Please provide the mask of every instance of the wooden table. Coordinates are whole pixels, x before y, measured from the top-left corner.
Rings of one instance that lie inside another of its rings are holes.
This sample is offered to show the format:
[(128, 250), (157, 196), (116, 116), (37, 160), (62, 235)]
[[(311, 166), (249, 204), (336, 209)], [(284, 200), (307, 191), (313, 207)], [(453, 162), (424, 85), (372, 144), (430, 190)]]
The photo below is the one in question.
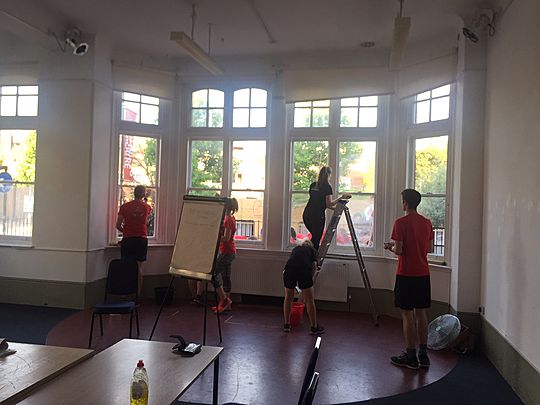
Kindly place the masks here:
[(149, 404), (162, 405), (171, 403), (187, 390), (191, 384), (214, 362), (213, 403), (217, 405), (218, 395), (219, 357), (224, 348), (219, 347), (203, 346), (202, 351), (193, 357), (184, 357), (171, 352), (174, 343), (124, 339), (76, 367), (59, 376), (52, 381), (32, 392), (22, 403), (27, 404), (50, 405), (71, 404), (83, 405), (110, 404), (129, 404), (131, 377), (138, 360), (142, 358), (149, 376)]
[(93, 350), (59, 347), (9, 342), (10, 349), (16, 349), (16, 353), (0, 358), (0, 404), (14, 404), (27, 395), (29, 391), (36, 387), (49, 381), (59, 374), (83, 361), (93, 355)]

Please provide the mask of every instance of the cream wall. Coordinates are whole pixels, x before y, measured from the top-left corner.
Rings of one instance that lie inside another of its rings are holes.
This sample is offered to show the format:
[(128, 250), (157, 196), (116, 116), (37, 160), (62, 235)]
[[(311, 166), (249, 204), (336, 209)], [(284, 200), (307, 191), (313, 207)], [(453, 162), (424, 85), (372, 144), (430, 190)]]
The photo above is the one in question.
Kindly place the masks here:
[(540, 308), (538, 253), (540, 221), (540, 74), (540, 27), (538, 23), (540, 16), (540, 3), (535, 0), (514, 1), (498, 24), (497, 33), (490, 41), (487, 62), (486, 131), (485, 160), (484, 205), (482, 287), (482, 304), (485, 308), (485, 317), (536, 369), (540, 371), (540, 325), (538, 321)]

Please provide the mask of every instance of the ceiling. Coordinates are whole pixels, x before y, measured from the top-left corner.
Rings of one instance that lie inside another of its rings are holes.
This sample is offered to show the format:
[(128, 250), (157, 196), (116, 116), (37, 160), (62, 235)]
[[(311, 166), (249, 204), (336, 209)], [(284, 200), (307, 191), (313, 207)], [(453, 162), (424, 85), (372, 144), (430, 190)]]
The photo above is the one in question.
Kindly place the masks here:
[[(389, 52), (392, 39), (393, 21), (399, 12), (399, 0), (113, 0), (5, 0), (0, 10), (13, 6), (10, 13), (25, 21), (37, 26), (44, 32), (51, 29), (61, 35), (62, 25), (75, 24), (85, 33), (95, 34), (109, 43), (114, 56), (138, 55), (142, 57), (174, 59), (185, 57), (184, 51), (168, 38), (170, 31), (184, 31), (190, 36), (192, 28), (192, 4), (195, 4), (196, 15), (193, 38), (203, 49), (208, 50), (210, 23), (212, 28), (210, 54), (216, 57), (242, 57), (309, 53), (328, 54), (353, 52), (357, 53), (379, 51)], [(407, 48), (422, 47), (429, 43), (444, 53), (456, 45), (456, 38), (465, 20), (483, 6), (492, 7), (498, 0), (404, 0), (403, 16), (410, 16), (412, 22)], [(368, 50), (360, 45), (368, 40), (376, 45)], [(26, 1), (31, 7), (17, 9), (16, 3)], [(45, 15), (50, 16), (50, 25), (46, 20)], [(43, 13), (37, 14), (36, 7)]]

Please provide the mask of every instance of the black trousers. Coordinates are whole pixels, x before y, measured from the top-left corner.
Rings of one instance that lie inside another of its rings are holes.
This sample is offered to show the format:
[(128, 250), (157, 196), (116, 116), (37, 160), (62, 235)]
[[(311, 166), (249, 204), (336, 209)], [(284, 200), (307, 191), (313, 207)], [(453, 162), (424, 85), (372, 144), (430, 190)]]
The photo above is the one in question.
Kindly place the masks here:
[(323, 212), (322, 216), (319, 214), (314, 214), (307, 211), (303, 211), (303, 221), (306, 227), (312, 235), (312, 239), (311, 240), (315, 249), (318, 250), (323, 233), (324, 229), (325, 221), (325, 215)]

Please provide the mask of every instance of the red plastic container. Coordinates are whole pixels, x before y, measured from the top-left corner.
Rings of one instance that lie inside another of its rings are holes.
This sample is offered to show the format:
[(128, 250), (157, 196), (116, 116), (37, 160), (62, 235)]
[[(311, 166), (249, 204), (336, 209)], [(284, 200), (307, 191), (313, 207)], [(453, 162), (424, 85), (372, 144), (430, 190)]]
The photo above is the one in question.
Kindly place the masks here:
[(304, 311), (305, 305), (302, 303), (297, 302), (293, 302), (291, 308), (290, 320), (290, 324), (293, 326), (299, 325), (301, 323), (302, 317)]

